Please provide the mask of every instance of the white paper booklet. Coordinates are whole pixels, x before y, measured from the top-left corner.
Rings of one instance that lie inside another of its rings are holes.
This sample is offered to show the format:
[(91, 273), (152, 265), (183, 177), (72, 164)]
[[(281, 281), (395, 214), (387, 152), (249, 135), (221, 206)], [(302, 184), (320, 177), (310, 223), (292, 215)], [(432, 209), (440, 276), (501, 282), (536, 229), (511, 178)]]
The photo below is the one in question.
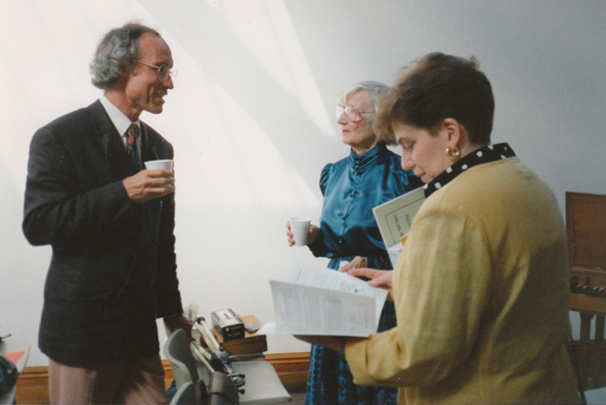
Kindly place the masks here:
[(275, 323), (267, 323), (256, 333), (276, 333), (310, 335), (325, 335), (366, 337), (376, 332), (380, 316), (387, 294), (386, 290), (370, 286), (364, 281), (346, 274), (309, 263), (296, 262), (290, 274), (287, 282), (270, 281), (276, 318)]
[(373, 208), (373, 213), (377, 222), (384, 243), (389, 254), (392, 265), (395, 269), (402, 247), (401, 239), (409, 233), (411, 224), (414, 217), (425, 200), (424, 187), (421, 187)]

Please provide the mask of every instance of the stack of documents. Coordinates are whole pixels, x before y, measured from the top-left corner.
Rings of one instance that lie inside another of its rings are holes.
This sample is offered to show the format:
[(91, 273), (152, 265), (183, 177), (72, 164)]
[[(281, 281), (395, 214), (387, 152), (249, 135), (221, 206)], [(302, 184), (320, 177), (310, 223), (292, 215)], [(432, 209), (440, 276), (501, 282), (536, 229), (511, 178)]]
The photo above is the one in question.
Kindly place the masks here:
[(286, 282), (270, 281), (276, 318), (275, 323), (267, 323), (256, 333), (260, 334), (277, 333), (305, 335), (322, 335), (366, 337), (377, 332), (380, 316), (387, 294), (386, 290), (370, 286), (364, 281), (350, 275), (313, 264), (296, 262)]

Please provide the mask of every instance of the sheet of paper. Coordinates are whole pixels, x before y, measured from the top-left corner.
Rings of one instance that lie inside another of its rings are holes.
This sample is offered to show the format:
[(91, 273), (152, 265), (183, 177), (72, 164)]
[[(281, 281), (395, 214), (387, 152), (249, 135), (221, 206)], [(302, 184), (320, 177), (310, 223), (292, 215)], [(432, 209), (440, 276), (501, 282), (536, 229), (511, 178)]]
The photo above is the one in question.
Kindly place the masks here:
[(375, 332), (376, 327), (373, 298), (357, 294), (343, 292), (270, 280), (276, 315), (275, 328), (276, 333), (282, 333), (308, 335), (325, 335), (366, 337)]
[(403, 195), (378, 206), (372, 209), (378, 224), (383, 239), (387, 246), (393, 246), (400, 242), (401, 238), (409, 232), (412, 221), (425, 199), (424, 188), (420, 187)]
[(276, 321), (264, 325), (257, 333), (262, 334), (276, 333), (349, 336), (366, 337), (377, 331), (380, 316), (387, 294), (386, 290), (369, 286), (365, 281), (318, 265), (296, 261), (286, 282), (270, 281), (276, 317)]
[(392, 264), (395, 268), (402, 246), (401, 239), (409, 233), (411, 224), (416, 214), (425, 200), (424, 187), (420, 187), (403, 195), (378, 206), (373, 209), (373, 213), (377, 222), (382, 238), (389, 253)]
[(377, 329), (382, 310), (387, 296), (387, 290), (369, 286), (367, 282), (355, 277), (314, 264), (296, 261), (289, 275), (288, 282), (296, 284), (331, 290), (363, 295), (375, 299), (375, 319)]
[(16, 364), (23, 355), (24, 353), (24, 351), (18, 351), (20, 352), (3, 353), (2, 355), (4, 356), (13, 363)]

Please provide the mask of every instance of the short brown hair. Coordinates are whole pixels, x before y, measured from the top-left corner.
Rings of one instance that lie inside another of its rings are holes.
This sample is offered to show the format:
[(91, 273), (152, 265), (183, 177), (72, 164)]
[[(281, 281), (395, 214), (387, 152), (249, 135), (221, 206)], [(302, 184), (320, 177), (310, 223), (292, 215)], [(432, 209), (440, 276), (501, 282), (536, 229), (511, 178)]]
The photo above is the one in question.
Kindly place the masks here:
[(429, 53), (402, 72), (395, 85), (383, 98), (373, 124), (375, 132), (381, 140), (391, 143), (395, 142), (393, 126), (396, 122), (423, 128), (434, 134), (445, 118), (453, 118), (462, 125), (469, 137), (471, 144), (489, 144), (492, 129), (495, 105), (491, 85), (484, 73), (480, 71), (478, 62), (473, 56), (468, 60), (460, 57), (438, 53)]

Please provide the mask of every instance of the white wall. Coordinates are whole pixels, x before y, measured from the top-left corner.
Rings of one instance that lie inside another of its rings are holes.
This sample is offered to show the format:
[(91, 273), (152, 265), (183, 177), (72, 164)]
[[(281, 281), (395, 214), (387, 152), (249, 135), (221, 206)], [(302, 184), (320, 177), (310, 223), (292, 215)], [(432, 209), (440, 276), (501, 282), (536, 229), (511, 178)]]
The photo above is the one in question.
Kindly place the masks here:
[[(261, 321), (273, 320), (273, 309), (268, 279), (284, 279), (294, 260), (316, 261), (306, 249), (286, 247), (284, 223), (289, 215), (307, 215), (317, 221), (322, 200), (316, 183), (323, 164), (343, 158), (349, 150), (340, 143), (332, 113), (336, 92), (360, 80), (373, 79), (390, 83), (400, 66), (433, 50), (465, 56), (476, 55), (493, 84), (497, 106), (493, 141), (510, 143), (519, 156), (554, 188), (563, 210), (566, 190), (606, 194), (603, 163), (606, 152), (602, 124), (606, 106), (605, 50), (606, 46), (606, 0), (365, 1), (357, 0), (193, 0), (169, 1), (0, 0), (0, 119), (2, 123), (0, 159), (0, 273), (0, 334), (9, 333), (28, 340), (35, 347), (28, 365), (47, 365), (47, 358), (35, 348), (50, 247), (29, 247), (20, 230), (29, 140), (36, 129), (60, 115), (93, 102), (100, 94), (90, 83), (88, 65), (97, 42), (107, 30), (135, 18), (160, 30), (172, 49), (179, 76), (160, 116), (142, 115), (142, 119), (156, 128), (175, 145), (177, 184), (177, 249), (183, 304), (196, 303), (202, 315), (229, 307), (242, 314), (255, 313)], [(308, 346), (286, 335), (269, 338), (270, 352), (304, 351)]]

